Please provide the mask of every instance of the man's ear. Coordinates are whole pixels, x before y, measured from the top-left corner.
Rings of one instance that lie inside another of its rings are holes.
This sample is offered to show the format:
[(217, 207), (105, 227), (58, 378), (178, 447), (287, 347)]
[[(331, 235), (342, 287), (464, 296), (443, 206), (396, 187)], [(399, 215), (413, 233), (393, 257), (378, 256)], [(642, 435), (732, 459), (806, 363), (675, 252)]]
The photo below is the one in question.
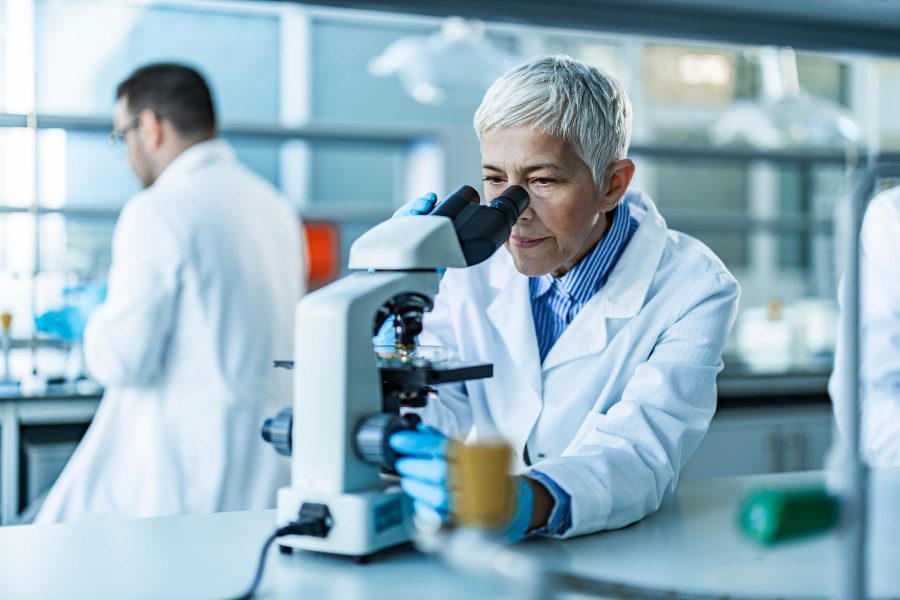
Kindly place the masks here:
[(162, 119), (153, 111), (149, 109), (144, 109), (138, 116), (139, 121), (138, 132), (142, 143), (148, 149), (153, 150), (162, 145), (164, 135)]
[(621, 159), (612, 164), (608, 170), (606, 180), (606, 188), (601, 200), (601, 212), (608, 212), (614, 209), (622, 199), (633, 177), (635, 170), (635, 164), (629, 159)]

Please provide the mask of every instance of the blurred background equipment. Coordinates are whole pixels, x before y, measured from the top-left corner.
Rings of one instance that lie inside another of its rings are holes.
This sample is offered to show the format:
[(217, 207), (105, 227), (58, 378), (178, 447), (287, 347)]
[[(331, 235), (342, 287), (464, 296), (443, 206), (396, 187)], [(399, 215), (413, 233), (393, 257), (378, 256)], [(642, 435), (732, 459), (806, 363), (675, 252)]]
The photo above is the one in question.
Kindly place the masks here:
[(14, 382), (12, 375), (10, 358), (11, 350), (11, 332), (12, 314), (8, 312), (2, 312), (0, 315), (0, 353), (2, 353), (3, 371), (3, 376), (0, 380), (0, 384), (11, 384)]
[(484, 24), (476, 20), (466, 20), (459, 17), (449, 17), (441, 23), (440, 30), (427, 36), (409, 36), (394, 41), (379, 55), (369, 62), (368, 68), (373, 75), (380, 76), (396, 75), (406, 92), (418, 102), (425, 104), (441, 104), (483, 92), (497, 78), (522, 59), (497, 47), (486, 35)]
[(859, 129), (849, 112), (837, 102), (826, 98), (816, 98), (801, 86), (798, 71), (796, 53), (792, 48), (763, 47), (758, 50), (760, 81), (759, 93), (755, 99), (736, 101), (713, 125), (710, 135), (714, 143), (722, 145), (744, 145), (762, 150), (817, 149), (830, 148), (847, 153), (847, 162), (853, 162), (859, 150), (860, 136)]

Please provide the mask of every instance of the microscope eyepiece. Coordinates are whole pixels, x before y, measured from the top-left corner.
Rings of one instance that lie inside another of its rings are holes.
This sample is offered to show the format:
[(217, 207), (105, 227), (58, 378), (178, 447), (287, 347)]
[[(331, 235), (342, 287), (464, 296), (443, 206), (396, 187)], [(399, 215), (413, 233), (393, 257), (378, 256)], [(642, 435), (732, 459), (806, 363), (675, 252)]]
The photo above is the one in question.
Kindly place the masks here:
[(468, 206), (480, 204), (480, 197), (477, 191), (473, 188), (467, 185), (463, 185), (434, 208), (429, 214), (435, 216), (445, 216), (455, 220)]
[(468, 186), (462, 186), (433, 210), (430, 215), (447, 217), (451, 219), (468, 266), (480, 263), (492, 255), (508, 238), (514, 225), (529, 204), (530, 200), (526, 191), (520, 186), (513, 185), (508, 187), (498, 196), (492, 199), (485, 205), (481, 205), (477, 191)]
[(511, 228), (530, 203), (530, 199), (526, 191), (521, 186), (513, 185), (508, 187), (497, 197), (489, 201), (487, 206), (500, 211), (506, 218), (508, 226)]

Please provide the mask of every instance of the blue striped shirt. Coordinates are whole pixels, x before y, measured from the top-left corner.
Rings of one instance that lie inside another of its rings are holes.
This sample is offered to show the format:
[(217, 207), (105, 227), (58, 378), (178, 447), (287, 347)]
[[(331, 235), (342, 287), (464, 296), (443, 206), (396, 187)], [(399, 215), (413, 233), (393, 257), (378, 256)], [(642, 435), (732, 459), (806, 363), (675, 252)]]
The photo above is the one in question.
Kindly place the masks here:
[(542, 362), (568, 325), (583, 307), (604, 284), (629, 240), (638, 226), (638, 222), (631, 216), (627, 203), (621, 202), (615, 210), (610, 228), (592, 251), (573, 268), (559, 279), (550, 274), (529, 278), (529, 285), (533, 318)]
[[(638, 222), (631, 216), (627, 203), (623, 201), (616, 208), (610, 228), (591, 252), (571, 270), (558, 279), (549, 274), (529, 278), (533, 317), (542, 362), (565, 329), (583, 307), (602, 287), (638, 226)], [(535, 534), (548, 533), (561, 536), (571, 525), (571, 496), (553, 480), (538, 469), (529, 472), (528, 476), (543, 484), (554, 498), (554, 506), (545, 527), (528, 533)]]

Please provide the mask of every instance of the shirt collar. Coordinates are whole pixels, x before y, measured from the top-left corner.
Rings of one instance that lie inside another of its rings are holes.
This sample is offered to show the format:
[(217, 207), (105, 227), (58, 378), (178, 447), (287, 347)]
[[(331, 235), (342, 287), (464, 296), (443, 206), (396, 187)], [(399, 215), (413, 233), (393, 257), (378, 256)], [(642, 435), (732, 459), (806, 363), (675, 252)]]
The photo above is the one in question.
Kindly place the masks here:
[(214, 162), (235, 160), (235, 154), (230, 144), (222, 138), (214, 138), (190, 146), (175, 158), (163, 171), (157, 179), (154, 185), (190, 172), (204, 165)]
[(616, 259), (627, 243), (631, 216), (627, 201), (621, 201), (613, 213), (610, 227), (598, 243), (578, 264), (561, 277), (557, 278), (550, 274), (530, 278), (531, 297), (535, 299), (544, 295), (555, 285), (560, 292), (568, 296), (578, 304), (584, 304), (600, 289)]

